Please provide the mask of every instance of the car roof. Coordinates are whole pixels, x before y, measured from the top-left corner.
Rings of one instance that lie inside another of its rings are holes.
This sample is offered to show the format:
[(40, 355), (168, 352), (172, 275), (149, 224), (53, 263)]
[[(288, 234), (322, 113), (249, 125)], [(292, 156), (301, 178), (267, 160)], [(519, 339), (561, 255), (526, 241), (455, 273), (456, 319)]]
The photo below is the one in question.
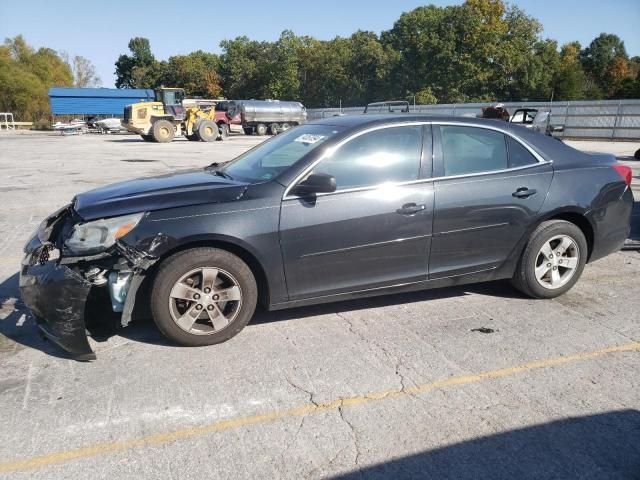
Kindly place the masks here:
[(307, 122), (309, 124), (320, 124), (345, 127), (348, 128), (356, 128), (388, 124), (411, 122), (448, 122), (465, 123), (471, 125), (492, 125), (504, 129), (509, 129), (511, 125), (509, 123), (500, 120), (458, 116), (446, 116), (423, 114), (390, 113), (388, 114), (366, 114), (338, 116), (314, 120)]
[(371, 114), (350, 115), (313, 120), (307, 124), (327, 125), (341, 127), (347, 130), (358, 130), (380, 125), (392, 125), (396, 123), (419, 122), (429, 122), (438, 123), (453, 122), (471, 126), (490, 126), (508, 132), (524, 141), (540, 154), (545, 159), (568, 163), (586, 155), (551, 137), (516, 124), (497, 119), (488, 119), (460, 116), (399, 113), (395, 114)]

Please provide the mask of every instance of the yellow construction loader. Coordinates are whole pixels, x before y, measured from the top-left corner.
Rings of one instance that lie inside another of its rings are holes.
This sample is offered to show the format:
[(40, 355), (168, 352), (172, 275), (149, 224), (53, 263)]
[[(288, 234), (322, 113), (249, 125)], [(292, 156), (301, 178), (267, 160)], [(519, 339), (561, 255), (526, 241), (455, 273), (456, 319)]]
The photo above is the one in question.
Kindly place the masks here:
[(215, 107), (204, 111), (198, 105), (185, 108), (182, 103), (185, 97), (185, 90), (178, 88), (160, 88), (155, 90), (155, 102), (142, 102), (126, 106), (124, 110), (124, 117), (121, 124), (129, 131), (139, 134), (146, 141), (154, 141), (162, 143), (171, 142), (176, 135), (184, 135), (188, 140), (209, 142), (222, 139), (221, 131), (215, 121)]

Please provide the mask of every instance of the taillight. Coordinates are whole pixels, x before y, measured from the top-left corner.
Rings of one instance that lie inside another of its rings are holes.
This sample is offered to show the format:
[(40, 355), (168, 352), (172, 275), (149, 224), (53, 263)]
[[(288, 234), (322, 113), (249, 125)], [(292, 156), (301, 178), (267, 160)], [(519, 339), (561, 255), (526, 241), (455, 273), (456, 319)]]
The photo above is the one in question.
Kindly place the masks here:
[(620, 175), (627, 185), (628, 186), (630, 186), (632, 181), (632, 172), (631, 168), (623, 165), (614, 165), (613, 168)]

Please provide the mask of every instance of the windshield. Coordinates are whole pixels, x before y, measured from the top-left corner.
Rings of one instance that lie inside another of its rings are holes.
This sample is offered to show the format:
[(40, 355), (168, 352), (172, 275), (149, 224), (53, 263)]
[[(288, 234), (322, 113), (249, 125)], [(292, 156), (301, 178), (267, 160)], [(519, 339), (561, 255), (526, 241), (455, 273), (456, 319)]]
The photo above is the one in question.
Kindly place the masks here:
[(287, 169), (307, 154), (320, 146), (324, 142), (338, 133), (339, 129), (335, 126), (321, 125), (303, 125), (287, 131), (259, 145), (221, 167), (217, 170), (235, 179), (248, 182), (268, 181), (274, 178)]

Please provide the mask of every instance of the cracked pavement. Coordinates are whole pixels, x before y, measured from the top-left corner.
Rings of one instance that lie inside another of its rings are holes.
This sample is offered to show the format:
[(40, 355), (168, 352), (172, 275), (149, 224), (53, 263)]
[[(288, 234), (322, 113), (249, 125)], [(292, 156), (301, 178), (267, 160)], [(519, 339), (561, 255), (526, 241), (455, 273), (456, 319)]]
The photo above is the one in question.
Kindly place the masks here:
[[(99, 359), (92, 363), (77, 363), (62, 357), (58, 349), (37, 336), (35, 325), (17, 297), (17, 275), (22, 245), (44, 216), (69, 201), (76, 192), (126, 178), (172, 171), (229, 159), (263, 139), (236, 135), (221, 144), (179, 141), (166, 145), (150, 144), (128, 135), (67, 137), (28, 133), (0, 136), (0, 160), (3, 165), (0, 258), (0, 465), (42, 456), (41, 465), (0, 474), (0, 478), (194, 478), (532, 478), (640, 478), (640, 351), (634, 349), (581, 358), (580, 354), (640, 341), (640, 252), (624, 251), (589, 265), (574, 290), (550, 302), (521, 297), (504, 282), (394, 295), (274, 312), (259, 311), (250, 325), (230, 342), (206, 348), (178, 348), (167, 343), (150, 320), (134, 322), (130, 327), (91, 341)], [(574, 356), (571, 361), (484, 377), (477, 375), (533, 362)], [(613, 149), (624, 159), (640, 145), (576, 143), (581, 149)], [(101, 452), (55, 462), (48, 456), (103, 444)], [(637, 179), (639, 162), (628, 161)]]

